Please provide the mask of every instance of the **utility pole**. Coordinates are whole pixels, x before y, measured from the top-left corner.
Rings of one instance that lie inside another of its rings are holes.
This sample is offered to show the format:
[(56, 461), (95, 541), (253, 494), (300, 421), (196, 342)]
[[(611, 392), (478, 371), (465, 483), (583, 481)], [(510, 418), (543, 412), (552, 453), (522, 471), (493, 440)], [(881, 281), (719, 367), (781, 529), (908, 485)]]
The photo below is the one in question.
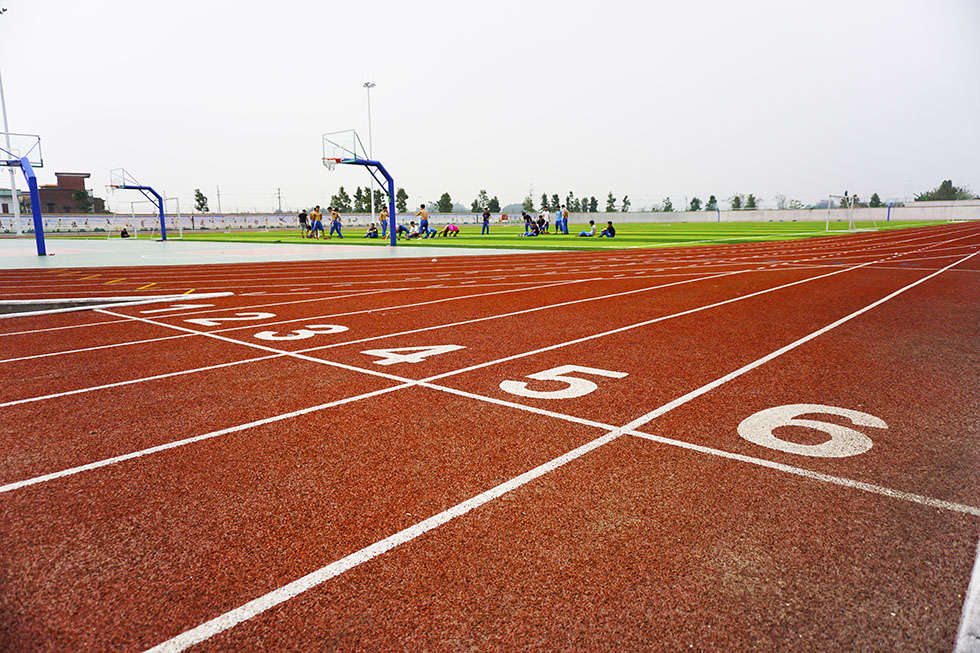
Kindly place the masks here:
[(277, 213), (282, 213), (281, 192), (281, 188), (277, 187), (277, 198), (278, 208)]
[(216, 186), (217, 197), (218, 213), (221, 214), (222, 212), (221, 207), (221, 203), (220, 186)]
[[(363, 85), (367, 92), (368, 123), (369, 131), (369, 147), (368, 158), (373, 160), (373, 141), (370, 98), (370, 90), (376, 86), (374, 82), (365, 82)], [(374, 220), (374, 177), (372, 176), (369, 187), (371, 222)]]
[[(21, 220), (15, 167), (8, 167), (9, 175), (12, 206), (17, 237), (22, 235)], [(2, 108), (3, 128), (5, 135), (6, 149), (10, 152), (11, 146), (3, 86), (2, 79), (2, 74), (0, 74), (0, 108)]]

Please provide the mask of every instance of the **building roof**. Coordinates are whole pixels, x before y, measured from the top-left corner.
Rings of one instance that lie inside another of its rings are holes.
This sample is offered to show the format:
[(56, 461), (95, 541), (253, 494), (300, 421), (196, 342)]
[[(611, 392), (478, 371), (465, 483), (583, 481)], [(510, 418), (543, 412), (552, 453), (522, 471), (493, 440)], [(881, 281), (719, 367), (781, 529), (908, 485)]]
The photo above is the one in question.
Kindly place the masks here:
[(55, 177), (71, 177), (88, 178), (92, 175), (89, 173), (65, 172), (55, 172)]

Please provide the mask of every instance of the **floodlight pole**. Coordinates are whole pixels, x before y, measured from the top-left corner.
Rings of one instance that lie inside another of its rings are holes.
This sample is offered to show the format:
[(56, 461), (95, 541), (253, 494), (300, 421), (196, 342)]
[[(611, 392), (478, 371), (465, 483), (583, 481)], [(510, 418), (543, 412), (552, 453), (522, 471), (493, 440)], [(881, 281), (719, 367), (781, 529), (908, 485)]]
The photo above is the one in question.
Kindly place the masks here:
[[(373, 141), (372, 126), (371, 109), (370, 94), (371, 88), (376, 87), (375, 83), (368, 81), (363, 84), (363, 86), (367, 92), (368, 125), (369, 129), (369, 144), (368, 159), (373, 159)], [(371, 222), (373, 222), (374, 216), (374, 204), (373, 185), (374, 181), (372, 175), (372, 181), (369, 187)]]
[[(13, 209), (14, 220), (16, 229), (16, 235), (21, 237), (22, 231), (18, 192), (16, 181), (16, 174), (14, 168), (10, 166), (9, 171), (10, 186)], [(0, 73), (0, 108), (2, 108), (3, 130), (5, 132), (6, 146), (7, 150), (11, 152), (11, 146), (3, 86), (2, 77), (2, 73)]]

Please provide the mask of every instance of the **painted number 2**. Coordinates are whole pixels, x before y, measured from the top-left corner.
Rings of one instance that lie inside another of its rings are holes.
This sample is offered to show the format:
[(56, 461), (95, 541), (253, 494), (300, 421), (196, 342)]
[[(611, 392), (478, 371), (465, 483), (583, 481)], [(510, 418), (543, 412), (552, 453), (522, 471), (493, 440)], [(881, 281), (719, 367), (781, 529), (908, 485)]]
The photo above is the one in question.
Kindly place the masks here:
[(348, 327), (340, 325), (331, 325), (325, 324), (315, 325), (304, 325), (304, 327), (284, 334), (274, 331), (264, 331), (253, 334), (256, 339), (268, 341), (285, 341), (305, 339), (318, 335), (332, 334), (347, 331)]
[[(843, 417), (851, 421), (854, 425), (884, 429), (888, 428), (887, 424), (879, 418), (859, 411), (826, 405), (808, 404), (791, 404), (765, 409), (752, 415), (741, 422), (737, 429), (741, 437), (756, 444), (788, 453), (814, 457), (840, 458), (861, 454), (872, 448), (872, 441), (868, 436), (854, 429), (834, 423), (812, 419), (800, 419), (799, 415), (814, 414), (827, 414)], [(802, 444), (782, 439), (774, 433), (776, 429), (788, 426), (806, 427), (826, 434), (830, 438), (820, 444)]]
[(245, 312), (241, 313), (237, 313), (233, 317), (198, 318), (186, 319), (184, 321), (188, 323), (204, 326), (218, 326), (224, 322), (243, 321), (248, 321), (272, 318), (275, 317), (275, 314), (266, 312)]
[(575, 365), (564, 365), (532, 374), (525, 377), (534, 380), (567, 383), (567, 387), (556, 390), (533, 390), (528, 388), (528, 383), (523, 381), (505, 380), (500, 383), (500, 388), (508, 393), (524, 397), (540, 399), (567, 399), (579, 397), (592, 393), (599, 387), (591, 380), (569, 375), (575, 373), (614, 378), (620, 378), (627, 377), (627, 373), (606, 370)]

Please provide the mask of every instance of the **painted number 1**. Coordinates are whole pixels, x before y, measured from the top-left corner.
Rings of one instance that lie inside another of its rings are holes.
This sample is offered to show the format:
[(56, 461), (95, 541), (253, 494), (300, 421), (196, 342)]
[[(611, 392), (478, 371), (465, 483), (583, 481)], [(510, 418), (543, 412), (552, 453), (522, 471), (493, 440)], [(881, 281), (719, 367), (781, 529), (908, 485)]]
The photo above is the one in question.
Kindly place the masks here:
[(528, 388), (528, 383), (523, 381), (505, 380), (500, 383), (500, 388), (506, 392), (519, 396), (540, 399), (567, 399), (580, 397), (592, 393), (599, 387), (591, 380), (569, 375), (575, 373), (614, 378), (620, 378), (627, 377), (627, 373), (606, 370), (576, 365), (564, 365), (532, 374), (525, 377), (533, 380), (565, 383), (567, 387), (556, 390), (533, 390)]

